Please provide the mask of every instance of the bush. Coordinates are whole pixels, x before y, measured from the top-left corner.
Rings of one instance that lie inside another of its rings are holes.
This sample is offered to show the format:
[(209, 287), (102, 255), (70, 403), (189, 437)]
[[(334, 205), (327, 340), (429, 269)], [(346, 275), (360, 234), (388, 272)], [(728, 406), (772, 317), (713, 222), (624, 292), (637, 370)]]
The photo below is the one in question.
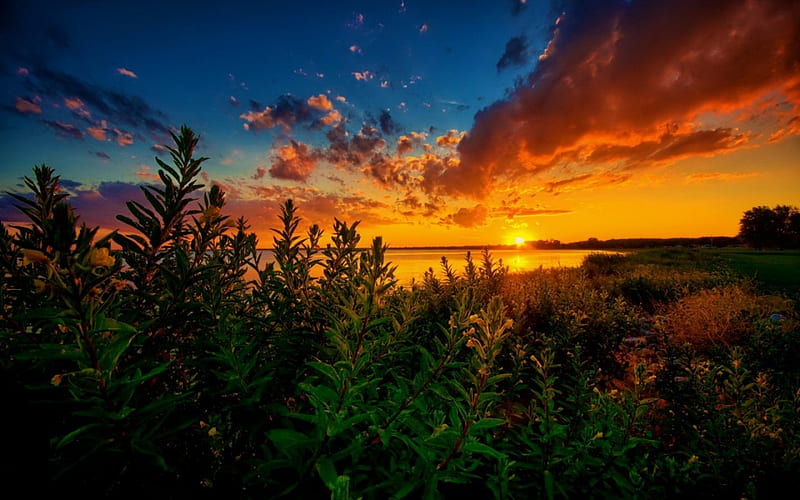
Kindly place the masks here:
[(11, 449), (15, 471), (33, 476), (27, 485), (37, 493), (79, 492), (88, 496), (383, 498), (449, 498), (466, 492), (494, 498), (563, 497), (667, 497), (685, 493), (710, 494), (721, 484), (729, 495), (761, 494), (798, 467), (798, 324), (794, 305), (782, 298), (762, 296), (718, 273), (633, 261), (630, 256), (591, 257), (581, 269), (557, 269), (511, 274), (485, 250), (477, 263), (468, 253), (462, 273), (443, 260), (440, 279), (433, 271), (411, 288), (399, 288), (382, 238), (361, 245), (356, 223), (335, 220), (329, 244), (323, 244), (323, 229), (313, 225), (302, 233), (298, 208), (289, 200), (283, 203), (273, 242), (274, 263), (261, 263), (257, 242), (243, 218), (233, 222), (225, 213), (225, 193), (215, 186), (199, 196), (202, 159), (193, 157), (199, 139), (186, 127), (173, 137), (172, 166), (158, 160), (160, 185), (143, 188), (144, 202), (128, 202), (128, 214), (118, 216), (129, 230), (100, 237), (97, 229), (80, 225), (52, 169), (42, 165), (26, 183), (33, 196), (12, 195), (31, 223), (0, 229), (0, 349), (7, 393), (16, 417), (5, 428), (26, 441)]

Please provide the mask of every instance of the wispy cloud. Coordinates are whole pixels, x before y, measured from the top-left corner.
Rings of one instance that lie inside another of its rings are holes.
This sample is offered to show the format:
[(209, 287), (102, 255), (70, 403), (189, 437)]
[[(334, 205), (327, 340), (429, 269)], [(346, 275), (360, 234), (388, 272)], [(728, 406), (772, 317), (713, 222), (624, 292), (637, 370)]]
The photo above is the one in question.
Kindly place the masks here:
[(17, 112), (22, 113), (26, 113), (41, 114), (42, 110), (40, 105), (36, 103), (20, 97), (17, 97), (15, 103), (15, 108)]
[(130, 70), (122, 67), (120, 67), (115, 70), (118, 74), (132, 78), (138, 78), (137, 74)]
[(150, 166), (144, 164), (140, 164), (137, 168), (135, 175), (142, 179), (159, 182), (161, 177), (155, 172), (153, 172)]
[(82, 140), (83, 138), (83, 132), (74, 125), (57, 120), (42, 120), (42, 122), (50, 127), (60, 136), (66, 138)]
[(111, 90), (95, 84), (90, 84), (70, 74), (45, 67), (36, 67), (22, 84), (37, 95), (48, 97), (55, 101), (64, 102), (66, 107), (83, 119), (95, 116), (120, 129), (129, 127), (140, 130), (152, 136), (162, 138), (168, 135), (170, 128), (165, 122), (167, 116), (162, 112), (152, 108), (145, 100), (140, 97)]
[(690, 174), (684, 179), (689, 183), (694, 183), (710, 181), (728, 181), (745, 179), (755, 177), (760, 174), (757, 172), (740, 172), (736, 173), (732, 172), (703, 172), (701, 173), (696, 173)]

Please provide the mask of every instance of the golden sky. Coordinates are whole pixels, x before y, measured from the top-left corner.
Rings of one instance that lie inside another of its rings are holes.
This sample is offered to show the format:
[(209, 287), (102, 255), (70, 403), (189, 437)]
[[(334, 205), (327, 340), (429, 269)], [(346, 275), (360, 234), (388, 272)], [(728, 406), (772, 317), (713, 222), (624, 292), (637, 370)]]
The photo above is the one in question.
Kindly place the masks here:
[[(236, 17), (213, 3), (199, 2), (186, 24), (208, 35), (199, 40), (172, 33), (158, 45), (144, 42), (132, 27), (144, 12), (121, 6), (83, 6), (68, 11), (53, 7), (34, 17), (18, 3), (10, 10), (13, 27), (3, 38), (4, 119), (0, 142), (7, 153), (0, 178), (3, 189), (23, 192), (18, 181), (37, 163), (55, 166), (84, 222), (108, 228), (119, 226), (113, 215), (125, 212), (124, 201), (141, 197), (137, 184), (157, 180), (153, 154), (168, 162), (163, 146), (182, 122), (200, 134), (204, 183), (225, 189), (231, 216), (245, 216), (267, 247), (280, 205), (291, 197), (307, 224), (316, 223), (329, 231), (334, 219), (358, 221), (365, 241), (380, 234), (391, 246), (511, 244), (518, 238), (575, 241), (588, 238), (734, 236), (742, 213), (755, 205), (800, 204), (800, 3), (775, 0), (677, 1), (599, 1), (552, 4), (517, 2), (512, 5), (467, 5), (457, 12), (437, 5), (314, 3), (316, 10), (294, 7)], [(0, 219), (10, 223), (18, 219), (7, 198), (0, 199)], [(19, 42), (45, 25), (47, 30), (39, 43)], [(180, 58), (187, 50), (196, 50), (202, 58)], [(267, 14), (272, 21), (268, 30), (257, 21)]]

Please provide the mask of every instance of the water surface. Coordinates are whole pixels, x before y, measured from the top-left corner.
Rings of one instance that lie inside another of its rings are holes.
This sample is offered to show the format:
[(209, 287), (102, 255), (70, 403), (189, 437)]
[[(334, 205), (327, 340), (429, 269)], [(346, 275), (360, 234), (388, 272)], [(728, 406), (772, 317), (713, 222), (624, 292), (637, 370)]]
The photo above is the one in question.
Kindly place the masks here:
[[(457, 273), (462, 274), (465, 268), (467, 249), (441, 248), (409, 249), (395, 249), (389, 248), (386, 255), (386, 260), (397, 266), (395, 275), (401, 285), (409, 285), (412, 280), (420, 282), (427, 270), (432, 269), (437, 277), (444, 277), (441, 268), (441, 260), (444, 256)], [(517, 272), (533, 270), (538, 268), (571, 267), (580, 266), (585, 256), (594, 253), (606, 253), (595, 250), (545, 250), (523, 249), (498, 249), (489, 251), (493, 261), (498, 262), (502, 259), (502, 264), (508, 267), (510, 272)], [(482, 250), (471, 250), (472, 259), (476, 266), (480, 267), (482, 259)], [(268, 262), (272, 260), (272, 252), (264, 249), (264, 261)]]

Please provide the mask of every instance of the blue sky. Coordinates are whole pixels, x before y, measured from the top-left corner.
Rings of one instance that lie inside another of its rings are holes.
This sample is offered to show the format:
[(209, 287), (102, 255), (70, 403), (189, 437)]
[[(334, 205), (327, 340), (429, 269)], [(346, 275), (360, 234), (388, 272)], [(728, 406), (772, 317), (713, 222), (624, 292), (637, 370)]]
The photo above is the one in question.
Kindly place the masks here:
[[(798, 203), (798, 190), (774, 179), (797, 181), (798, 111), (797, 7), (786, 2), (676, 2), (668, 6), (652, 1), (528, 2), (513, 1), (409, 2), (7, 2), (3, 5), (0, 68), (0, 189), (17, 191), (33, 165), (47, 163), (60, 174), (85, 222), (110, 229), (141, 182), (152, 182), (170, 132), (186, 123), (200, 135), (205, 184), (220, 184), (227, 192), (231, 214), (247, 216), (260, 234), (267, 234), (281, 200), (294, 197), (308, 221), (328, 227), (333, 218), (362, 220), (367, 235), (383, 234), (396, 245), (432, 243), (469, 244), (525, 239), (731, 234), (743, 209), (759, 204)], [(0, 220), (16, 221), (7, 199), (0, 201)], [(681, 214), (682, 224), (665, 221), (662, 213)], [(709, 215), (700, 220), (688, 215), (698, 210)], [(756, 184), (763, 196), (751, 195)]]

